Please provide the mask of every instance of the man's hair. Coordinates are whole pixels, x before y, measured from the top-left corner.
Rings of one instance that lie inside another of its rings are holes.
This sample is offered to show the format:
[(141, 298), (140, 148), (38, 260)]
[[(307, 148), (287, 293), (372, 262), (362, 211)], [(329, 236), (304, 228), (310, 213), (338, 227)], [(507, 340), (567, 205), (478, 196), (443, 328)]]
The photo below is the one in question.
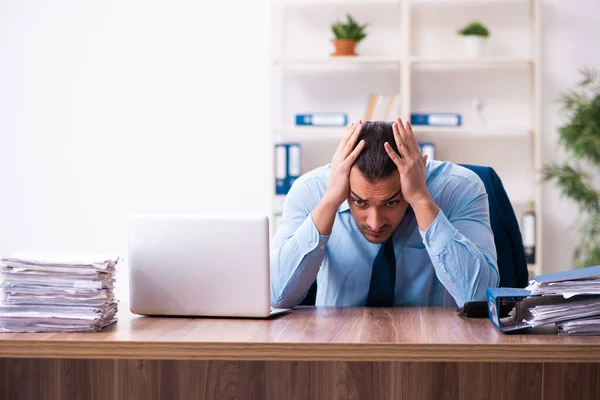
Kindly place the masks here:
[(384, 143), (388, 142), (396, 153), (399, 154), (393, 133), (392, 123), (383, 121), (367, 121), (362, 123), (362, 128), (356, 143), (358, 144), (364, 138), (365, 144), (354, 165), (359, 169), (368, 181), (373, 182), (391, 175), (397, 168), (385, 149)]

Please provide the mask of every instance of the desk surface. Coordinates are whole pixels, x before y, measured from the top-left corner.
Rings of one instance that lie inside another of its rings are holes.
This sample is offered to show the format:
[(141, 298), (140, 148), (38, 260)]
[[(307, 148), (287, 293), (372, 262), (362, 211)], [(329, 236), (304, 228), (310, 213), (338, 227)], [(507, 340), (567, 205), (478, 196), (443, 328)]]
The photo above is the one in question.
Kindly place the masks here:
[(31, 358), (163, 359), (196, 360), (292, 360), (337, 361), (487, 361), (510, 362), (597, 362), (600, 358), (600, 337), (564, 337), (551, 334), (502, 334), (486, 319), (470, 319), (457, 316), (454, 308), (431, 307), (385, 308), (323, 308), (305, 307), (267, 320), (202, 318), (172, 318), (135, 316), (123, 309), (119, 314), (119, 322), (99, 333), (0, 333), (0, 357)]

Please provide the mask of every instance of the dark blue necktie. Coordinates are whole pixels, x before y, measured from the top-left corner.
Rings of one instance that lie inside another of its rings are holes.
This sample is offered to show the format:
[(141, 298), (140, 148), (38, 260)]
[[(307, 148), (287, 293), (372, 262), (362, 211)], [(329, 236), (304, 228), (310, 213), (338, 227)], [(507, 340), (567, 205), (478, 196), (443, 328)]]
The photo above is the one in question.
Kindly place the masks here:
[(396, 273), (396, 262), (392, 238), (393, 234), (381, 247), (374, 260), (367, 301), (367, 306), (380, 307), (391, 307), (394, 303), (394, 292)]

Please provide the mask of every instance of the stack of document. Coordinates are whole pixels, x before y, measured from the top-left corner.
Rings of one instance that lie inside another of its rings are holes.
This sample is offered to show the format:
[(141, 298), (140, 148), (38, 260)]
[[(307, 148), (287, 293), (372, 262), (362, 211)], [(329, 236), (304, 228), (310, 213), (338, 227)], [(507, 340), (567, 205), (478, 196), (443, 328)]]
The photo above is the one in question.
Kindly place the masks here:
[(119, 258), (98, 256), (72, 256), (18, 254), (12, 257), (0, 259), (0, 332), (87, 332), (98, 331), (116, 322), (118, 303), (114, 296), (115, 268)]
[(578, 295), (600, 295), (600, 266), (596, 266), (569, 271), (567, 271), (535, 277), (531, 280), (529, 285), (526, 289), (530, 290), (532, 295), (559, 295), (568, 298)]
[(579, 299), (575, 298), (565, 302), (556, 302), (549, 304), (534, 305), (528, 309), (529, 315), (525, 320), (531, 327), (568, 320), (574, 320), (600, 315), (600, 298), (596, 297), (589, 298)]
[(600, 317), (594, 317), (588, 318), (561, 322), (556, 324), (558, 335), (596, 335), (600, 334)]
[(506, 332), (529, 328), (547, 324), (557, 324), (557, 333), (574, 335), (581, 334), (591, 334), (600, 335), (600, 266), (596, 266), (533, 277), (526, 289), (507, 288), (488, 288), (487, 293), (489, 314), (492, 321), (501, 331)]
[(555, 322), (558, 334), (600, 334), (599, 324), (594, 322), (596, 317), (600, 316), (600, 266), (585, 268), (557, 273), (534, 278), (527, 288), (532, 295), (553, 296), (560, 296), (569, 301), (535, 306), (530, 309), (532, 318), (528, 322), (533, 326)]

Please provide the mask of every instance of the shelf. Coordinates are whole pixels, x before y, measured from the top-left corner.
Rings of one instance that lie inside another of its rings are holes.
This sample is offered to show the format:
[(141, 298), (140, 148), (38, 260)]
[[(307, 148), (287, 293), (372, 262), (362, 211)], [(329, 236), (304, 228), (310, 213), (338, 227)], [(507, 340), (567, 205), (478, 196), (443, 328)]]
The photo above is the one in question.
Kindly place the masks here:
[(520, 66), (525, 66), (532, 65), (535, 61), (531, 58), (494, 57), (439, 57), (417, 56), (410, 57), (411, 64), (422, 65), (420, 64), (447, 66), (466, 66), (470, 67), (474, 66), (495, 67)]
[(465, 137), (474, 138), (479, 137), (484, 138), (503, 138), (528, 137), (531, 130), (526, 127), (511, 126), (488, 128), (462, 126), (454, 127), (440, 127), (430, 126), (412, 125), (414, 135), (423, 134), (428, 136), (433, 135), (439, 135), (437, 139)]
[[(509, 127), (489, 128), (467, 127), (460, 126), (456, 127), (413, 126), (413, 130), (416, 135), (422, 135), (432, 140), (432, 135), (439, 135), (434, 139), (457, 138), (463, 137), (474, 138), (507, 138), (528, 137), (531, 129), (524, 127)], [(341, 139), (346, 131), (347, 127), (288, 127), (274, 130), (274, 135), (289, 140), (324, 140)]]
[(391, 64), (396, 66), (400, 66), (401, 59), (397, 57), (382, 57), (360, 56), (329, 56), (327, 57), (314, 57), (282, 58), (277, 58), (273, 60), (274, 65), (293, 66), (309, 65), (314, 66), (341, 66), (364, 65), (387, 65)]

